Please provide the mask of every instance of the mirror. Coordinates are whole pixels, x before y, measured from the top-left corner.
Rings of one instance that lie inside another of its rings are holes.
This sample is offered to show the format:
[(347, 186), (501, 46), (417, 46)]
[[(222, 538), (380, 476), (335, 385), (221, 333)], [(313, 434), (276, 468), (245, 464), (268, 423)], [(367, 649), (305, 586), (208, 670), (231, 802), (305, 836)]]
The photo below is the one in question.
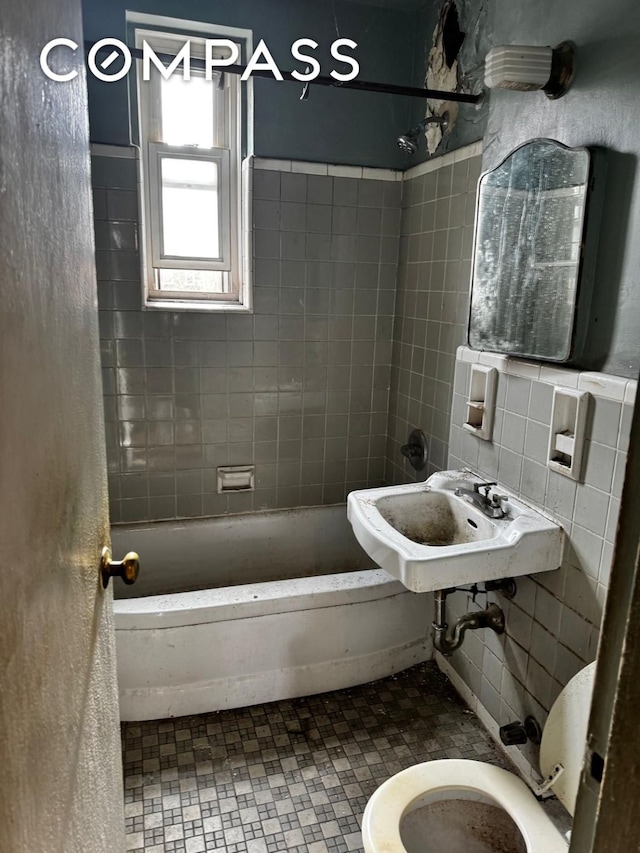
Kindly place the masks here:
[(576, 310), (591, 159), (587, 148), (569, 148), (551, 139), (537, 139), (518, 147), (494, 169), (481, 176), (478, 191), (468, 341), (472, 348), (558, 362), (570, 361), (574, 353)]

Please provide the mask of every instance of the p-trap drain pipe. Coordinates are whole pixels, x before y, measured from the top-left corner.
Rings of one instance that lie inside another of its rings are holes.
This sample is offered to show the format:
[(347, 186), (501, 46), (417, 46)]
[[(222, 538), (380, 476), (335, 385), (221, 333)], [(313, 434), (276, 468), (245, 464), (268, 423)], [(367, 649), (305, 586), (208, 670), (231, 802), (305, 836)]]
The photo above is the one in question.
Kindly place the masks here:
[[(446, 621), (446, 600), (449, 594), (459, 590), (454, 588), (437, 591), (435, 595), (435, 620), (432, 625), (434, 633), (434, 648), (445, 656), (449, 656), (463, 645), (465, 633), (469, 630), (475, 630), (483, 628), (489, 628), (499, 635), (505, 632), (505, 618), (502, 610), (496, 603), (489, 603), (485, 609), (466, 613), (456, 621), (451, 636), (448, 631), (449, 627)], [(512, 578), (502, 581), (486, 583), (484, 590), (478, 590), (476, 585), (470, 590), (464, 589), (459, 591), (473, 592), (474, 596), (480, 591), (485, 592), (499, 589), (509, 598), (513, 598), (516, 591), (516, 585)]]

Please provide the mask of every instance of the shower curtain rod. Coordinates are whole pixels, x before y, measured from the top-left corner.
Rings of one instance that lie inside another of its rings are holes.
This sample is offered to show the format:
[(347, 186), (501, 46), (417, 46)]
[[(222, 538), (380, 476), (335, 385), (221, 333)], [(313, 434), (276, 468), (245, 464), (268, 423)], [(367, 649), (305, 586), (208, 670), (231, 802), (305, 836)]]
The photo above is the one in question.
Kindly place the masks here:
[[(344, 82), (336, 81), (333, 77), (320, 75), (311, 81), (299, 81), (289, 72), (281, 71), (284, 80), (298, 83), (300, 85), (319, 85), (337, 88), (388, 94), (401, 96), (476, 104), (482, 99), (482, 95), (444, 91), (440, 90), (356, 80)], [(225, 66), (220, 72), (241, 75), (247, 69), (246, 65), (237, 64), (232, 66)], [(255, 70), (250, 76), (269, 79), (275, 79), (269, 70)], [(204, 71), (205, 65), (204, 59), (190, 58), (190, 67)], [(163, 53), (156, 53), (157, 57), (164, 62), (169, 63), (175, 59), (175, 55)], [(143, 55), (141, 49), (135, 48), (129, 48), (132, 58), (141, 59)], [(84, 46), (86, 53), (93, 47), (92, 43), (86, 41)]]

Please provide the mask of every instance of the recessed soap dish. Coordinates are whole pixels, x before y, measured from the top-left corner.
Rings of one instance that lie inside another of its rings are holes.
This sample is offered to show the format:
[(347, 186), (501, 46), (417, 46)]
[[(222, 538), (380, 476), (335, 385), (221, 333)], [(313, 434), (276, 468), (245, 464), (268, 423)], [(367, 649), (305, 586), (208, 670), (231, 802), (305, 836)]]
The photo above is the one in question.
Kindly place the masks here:
[(255, 465), (238, 465), (236, 466), (221, 466), (217, 468), (217, 492), (220, 494), (230, 492), (253, 491), (255, 488)]
[(468, 400), (466, 406), (467, 410), (464, 428), (484, 440), (491, 441), (492, 437), (495, 407), (498, 371), (494, 368), (482, 365), (472, 364), (471, 371)]
[(553, 470), (575, 480), (580, 480), (584, 452), (587, 417), (590, 396), (588, 392), (573, 389), (556, 387), (554, 390), (548, 452), (548, 467)]

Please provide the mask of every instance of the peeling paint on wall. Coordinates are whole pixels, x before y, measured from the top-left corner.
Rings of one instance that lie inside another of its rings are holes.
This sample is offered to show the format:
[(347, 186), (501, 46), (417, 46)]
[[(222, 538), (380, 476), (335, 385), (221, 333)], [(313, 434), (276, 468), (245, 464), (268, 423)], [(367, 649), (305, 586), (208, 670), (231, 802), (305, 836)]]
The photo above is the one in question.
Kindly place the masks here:
[[(445, 0), (440, 9), (437, 22), (433, 32), (432, 45), (428, 56), (425, 83), (425, 87), (449, 91), (479, 93), (483, 91), (484, 57), (489, 48), (488, 39), (487, 2), (476, 3), (471, 0)], [(482, 137), (488, 109), (483, 101), (476, 107), (443, 100), (429, 99), (427, 103), (426, 115), (441, 115), (445, 112), (449, 112), (449, 124), (444, 132), (445, 148), (449, 150)], [(443, 140), (443, 133), (440, 125), (429, 126), (426, 134), (427, 148), (430, 155), (434, 154)], [(460, 122), (472, 128), (471, 134), (460, 127)]]
[[(454, 0), (446, 0), (440, 12), (438, 23), (434, 31), (432, 46), (429, 55), (425, 85), (429, 88), (451, 91), (458, 91), (459, 84), (458, 73), (458, 55), (466, 34), (460, 30), (457, 8)], [(446, 111), (449, 115), (449, 128), (453, 128), (457, 119), (458, 103), (430, 99), (427, 103), (427, 115), (441, 115)], [(443, 131), (440, 125), (431, 125), (426, 132), (427, 149), (431, 155), (435, 153), (443, 137)]]

